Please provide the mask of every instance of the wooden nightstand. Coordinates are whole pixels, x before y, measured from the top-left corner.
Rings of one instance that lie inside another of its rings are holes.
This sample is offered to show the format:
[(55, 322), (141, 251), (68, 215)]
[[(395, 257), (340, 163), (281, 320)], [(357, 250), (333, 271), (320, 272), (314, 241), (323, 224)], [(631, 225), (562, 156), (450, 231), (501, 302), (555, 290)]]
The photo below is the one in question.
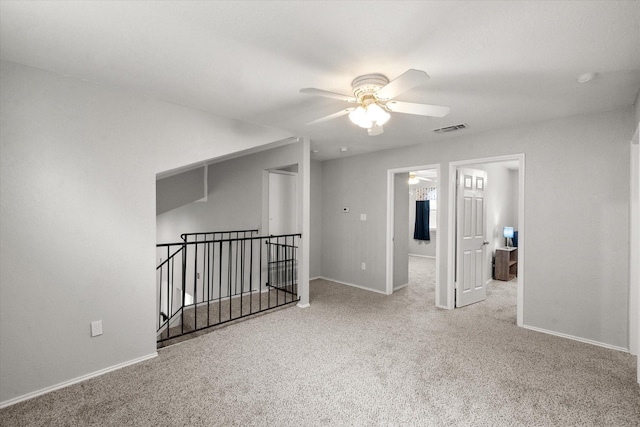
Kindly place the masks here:
[(498, 280), (507, 281), (511, 280), (517, 276), (517, 268), (518, 252), (517, 248), (513, 247), (509, 248), (505, 247), (503, 248), (497, 248), (495, 256), (495, 279)]

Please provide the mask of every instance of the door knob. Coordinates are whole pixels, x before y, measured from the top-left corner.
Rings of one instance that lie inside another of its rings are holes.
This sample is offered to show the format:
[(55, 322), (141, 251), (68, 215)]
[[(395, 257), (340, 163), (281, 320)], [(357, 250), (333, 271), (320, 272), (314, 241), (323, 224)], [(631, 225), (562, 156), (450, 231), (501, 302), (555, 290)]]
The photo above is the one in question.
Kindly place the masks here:
[(485, 241), (484, 240), (483, 245), (489, 245), (490, 242), (489, 241)]

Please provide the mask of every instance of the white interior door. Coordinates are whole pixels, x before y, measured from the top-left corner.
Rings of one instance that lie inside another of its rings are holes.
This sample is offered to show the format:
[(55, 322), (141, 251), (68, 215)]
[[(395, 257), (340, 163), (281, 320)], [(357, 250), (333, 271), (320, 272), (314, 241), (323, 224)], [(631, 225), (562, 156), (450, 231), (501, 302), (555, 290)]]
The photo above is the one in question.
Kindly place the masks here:
[(486, 299), (486, 283), (484, 277), (486, 247), (488, 243), (486, 236), (486, 222), (485, 218), (486, 212), (485, 193), (487, 181), (487, 175), (485, 171), (467, 168), (458, 168), (458, 174), (456, 208), (457, 225), (456, 232), (456, 307), (460, 307), (478, 302)]
[(269, 172), (269, 235), (279, 235), (294, 234), (298, 232), (297, 215), (297, 175), (289, 173)]

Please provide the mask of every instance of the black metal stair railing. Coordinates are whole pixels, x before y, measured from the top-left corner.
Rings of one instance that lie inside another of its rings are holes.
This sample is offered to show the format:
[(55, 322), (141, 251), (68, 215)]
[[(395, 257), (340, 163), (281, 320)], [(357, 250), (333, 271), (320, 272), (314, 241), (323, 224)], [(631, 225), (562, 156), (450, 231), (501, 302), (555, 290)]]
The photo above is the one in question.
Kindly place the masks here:
[(253, 236), (257, 234), (259, 230), (255, 229), (249, 230), (220, 231), (207, 232), (185, 233), (181, 234), (181, 239), (185, 242), (193, 242), (211, 240), (216, 240), (233, 239), (249, 237)]
[(182, 242), (157, 244), (158, 255), (161, 261), (157, 268), (157, 292), (158, 296), (157, 321), (157, 341), (160, 346), (178, 337), (299, 301), (297, 281), (299, 234), (275, 236), (256, 236), (257, 230), (196, 233), (182, 234)]

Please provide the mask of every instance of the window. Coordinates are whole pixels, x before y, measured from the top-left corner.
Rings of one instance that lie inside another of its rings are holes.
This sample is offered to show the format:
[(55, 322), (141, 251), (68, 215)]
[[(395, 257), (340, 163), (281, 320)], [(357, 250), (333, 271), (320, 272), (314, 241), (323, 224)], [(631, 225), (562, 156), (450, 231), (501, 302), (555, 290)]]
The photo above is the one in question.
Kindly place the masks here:
[(420, 187), (415, 189), (415, 197), (416, 201), (421, 200), (430, 200), (429, 206), (430, 210), (429, 217), (429, 230), (436, 230), (437, 226), (437, 187)]

